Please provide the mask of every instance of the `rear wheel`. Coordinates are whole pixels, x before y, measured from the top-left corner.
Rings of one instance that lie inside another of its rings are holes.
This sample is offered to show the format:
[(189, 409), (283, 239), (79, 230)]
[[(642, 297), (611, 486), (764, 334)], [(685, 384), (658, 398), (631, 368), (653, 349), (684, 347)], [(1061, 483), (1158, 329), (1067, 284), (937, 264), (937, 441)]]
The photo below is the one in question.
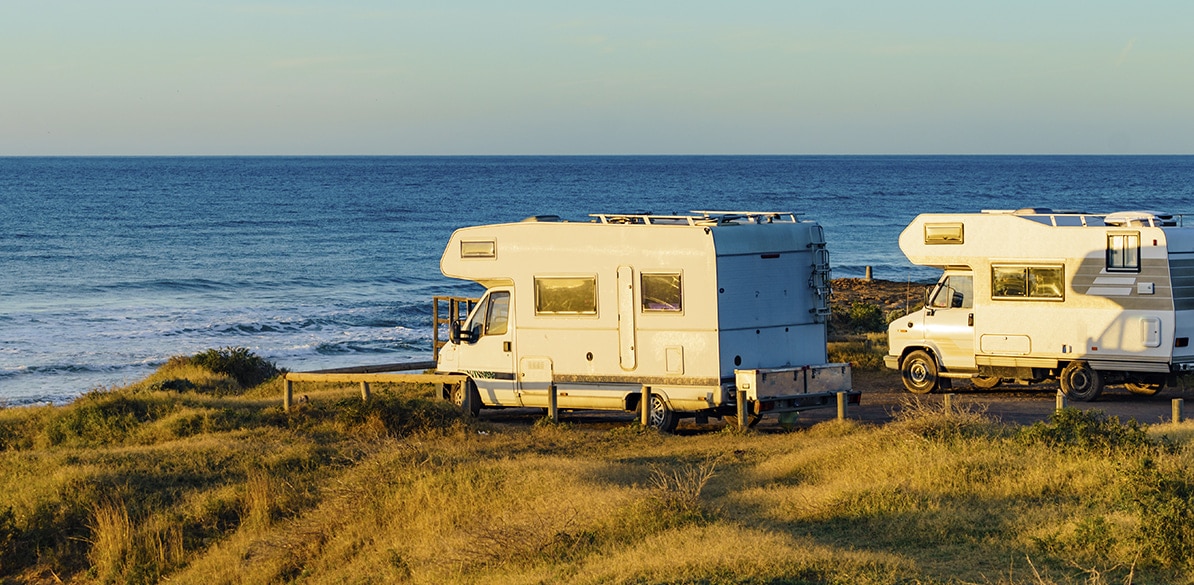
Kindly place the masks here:
[(997, 377), (976, 377), (971, 379), (972, 384), (977, 388), (984, 389), (992, 389), (1001, 385), (1001, 378)]
[(901, 367), (901, 372), (904, 385), (907, 390), (916, 394), (924, 394), (929, 393), (937, 389), (939, 383), (938, 370), (935, 360), (925, 351), (918, 350), (910, 353), (903, 361)]
[(662, 432), (670, 433), (675, 429), (678, 423), (678, 416), (667, 404), (662, 396), (653, 393), (650, 397), (648, 420), (648, 425)]
[(1125, 383), (1124, 386), (1133, 394), (1143, 396), (1153, 396), (1160, 392), (1165, 386), (1165, 376), (1145, 376)]
[(1098, 398), (1103, 389), (1103, 384), (1099, 373), (1092, 369), (1086, 361), (1075, 361), (1069, 363), (1063, 370), (1059, 380), (1062, 391), (1070, 398), (1081, 401), (1092, 401)]

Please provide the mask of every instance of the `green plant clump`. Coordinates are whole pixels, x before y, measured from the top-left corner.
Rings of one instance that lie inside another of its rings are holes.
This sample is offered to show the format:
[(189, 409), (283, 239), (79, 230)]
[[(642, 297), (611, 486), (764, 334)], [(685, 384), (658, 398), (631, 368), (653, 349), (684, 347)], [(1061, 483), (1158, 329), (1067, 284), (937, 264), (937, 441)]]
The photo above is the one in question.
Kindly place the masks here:
[(250, 388), (258, 385), (282, 373), (273, 363), (252, 353), (248, 348), (238, 347), (227, 347), (220, 349), (209, 349), (203, 352), (196, 354), (189, 359), (191, 363), (208, 369), (216, 373), (226, 374), (232, 377), (244, 388)]
[(1020, 435), (1022, 440), (1032, 443), (1041, 443), (1058, 449), (1092, 450), (1102, 453), (1110, 453), (1119, 449), (1153, 448), (1159, 445), (1148, 437), (1145, 429), (1135, 420), (1121, 422), (1118, 417), (1110, 416), (1098, 410), (1085, 411), (1074, 408), (1064, 408), (1051, 414), (1048, 422), (1039, 422), (1021, 430)]
[(855, 301), (849, 307), (833, 306), (831, 312), (830, 329), (833, 334), (839, 334), (878, 332), (886, 330), (887, 323), (883, 311), (880, 307), (870, 303)]

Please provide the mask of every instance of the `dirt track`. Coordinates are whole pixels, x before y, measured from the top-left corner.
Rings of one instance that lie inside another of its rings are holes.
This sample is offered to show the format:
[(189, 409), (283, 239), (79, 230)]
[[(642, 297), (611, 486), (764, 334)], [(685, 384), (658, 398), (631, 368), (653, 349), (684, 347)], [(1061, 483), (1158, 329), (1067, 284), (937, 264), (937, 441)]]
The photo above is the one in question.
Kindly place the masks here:
[[(952, 391), (954, 408), (983, 413), (1003, 423), (1028, 425), (1046, 420), (1056, 407), (1057, 383), (1045, 383), (1027, 386), (1009, 385), (990, 390), (976, 389), (965, 381), (955, 381)], [(847, 416), (851, 419), (880, 424), (891, 421), (902, 408), (915, 401), (939, 407), (944, 401), (943, 394), (913, 395), (903, 388), (898, 371), (882, 370), (878, 371), (857, 371), (853, 373), (854, 389), (862, 392), (861, 404), (849, 406)], [(1066, 401), (1068, 406), (1084, 410), (1097, 409), (1125, 421), (1130, 419), (1149, 424), (1171, 421), (1172, 399), (1182, 397), (1190, 406), (1184, 416), (1194, 419), (1194, 388), (1167, 388), (1153, 397), (1144, 397), (1132, 394), (1118, 385), (1107, 388), (1099, 399), (1093, 402)], [(602, 430), (635, 422), (635, 414), (592, 411), (561, 412), (561, 420), (592, 430)], [(521, 409), (483, 410), (479, 420), (500, 425), (529, 426), (543, 416), (542, 409)], [(836, 409), (828, 408), (802, 412), (794, 428), (805, 428), (836, 417)], [(691, 419), (683, 419), (677, 431), (678, 435), (720, 430), (725, 424), (713, 418), (708, 424), (698, 425)], [(755, 428), (762, 432), (781, 430), (777, 417), (765, 416)]]
[[(992, 390), (975, 389), (968, 381), (956, 380), (951, 391), (953, 407), (977, 410), (1006, 423), (1026, 424), (1046, 420), (1056, 407), (1057, 383), (1051, 382), (1024, 386), (1004, 385)], [(861, 406), (852, 406), (849, 416), (856, 419), (877, 422), (889, 421), (902, 406), (913, 400), (939, 405), (943, 402), (943, 394), (913, 395), (903, 388), (898, 372), (890, 370), (854, 372), (854, 387), (863, 393)], [(1144, 397), (1132, 394), (1120, 386), (1111, 386), (1094, 402), (1067, 401), (1067, 406), (1084, 410), (1097, 409), (1124, 420), (1131, 419), (1150, 424), (1170, 421), (1173, 398), (1182, 398), (1194, 408), (1194, 388), (1166, 388), (1156, 396)], [(837, 415), (833, 412), (807, 412), (802, 417), (809, 422), (829, 419)]]

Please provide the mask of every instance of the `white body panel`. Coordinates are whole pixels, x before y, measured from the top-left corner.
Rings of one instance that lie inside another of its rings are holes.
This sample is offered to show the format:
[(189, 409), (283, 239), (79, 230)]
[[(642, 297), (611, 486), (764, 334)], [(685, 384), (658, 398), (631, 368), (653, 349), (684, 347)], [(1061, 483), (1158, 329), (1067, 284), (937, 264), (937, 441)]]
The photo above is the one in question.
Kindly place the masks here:
[[(486, 299), (498, 291), (512, 294), (509, 337), (491, 344), (483, 334), (474, 341), (448, 345), (440, 352), (439, 371), (469, 374), (486, 406), (547, 406), (546, 390), (555, 384), (559, 408), (630, 408), (644, 386), (665, 397), (672, 410), (692, 412), (718, 407), (731, 400), (737, 368), (778, 368), (825, 364), (828, 267), (821, 226), (788, 213), (734, 216), (631, 216), (627, 219), (600, 217), (597, 222), (523, 222), (462, 228), (453, 234), (440, 263), (445, 276), (481, 282), (488, 290), (465, 324), (465, 330), (482, 326)], [(558, 312), (538, 287), (546, 281), (583, 290), (595, 281), (595, 295)], [(680, 294), (668, 300), (645, 296), (646, 278), (677, 283)], [(496, 364), (510, 364), (499, 372)]]
[[(943, 303), (897, 319), (890, 324), (888, 365), (894, 367), (912, 349), (929, 348), (947, 374), (989, 374), (989, 368), (1056, 368), (1074, 360), (1088, 361), (1092, 368), (1105, 371), (1166, 373), (1194, 362), (1194, 351), (1188, 340), (1194, 333), (1194, 228), (1156, 226), (1159, 221), (1118, 221), (1112, 216), (1027, 211), (919, 215), (901, 234), (898, 245), (912, 263), (943, 268), (943, 279), (973, 277), (973, 290), (965, 308)], [(1024, 287), (1012, 286), (1006, 277), (1023, 269), (1026, 276)]]

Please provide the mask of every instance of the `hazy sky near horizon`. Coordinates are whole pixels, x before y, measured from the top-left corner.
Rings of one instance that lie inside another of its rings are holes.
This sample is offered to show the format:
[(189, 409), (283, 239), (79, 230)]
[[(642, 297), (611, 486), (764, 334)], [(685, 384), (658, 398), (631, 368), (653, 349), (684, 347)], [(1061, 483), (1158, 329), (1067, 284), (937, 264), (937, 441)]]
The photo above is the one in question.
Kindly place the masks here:
[(902, 2), (840, 1), (469, 1), (417, 2), (296, 0), (287, 2), (3, 0), (0, 14), (0, 155), (439, 154), (917, 154), (1194, 153), (1194, 1), (907, 0)]

